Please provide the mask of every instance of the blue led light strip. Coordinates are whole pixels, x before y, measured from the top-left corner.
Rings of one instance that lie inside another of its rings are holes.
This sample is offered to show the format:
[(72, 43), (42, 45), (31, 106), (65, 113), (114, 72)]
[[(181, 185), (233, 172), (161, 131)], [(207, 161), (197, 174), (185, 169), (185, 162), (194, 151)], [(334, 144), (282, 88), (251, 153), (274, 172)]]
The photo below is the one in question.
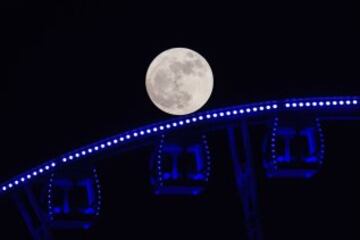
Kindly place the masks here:
[(162, 153), (164, 141), (164, 135), (161, 135), (161, 138), (157, 154), (156, 164), (157, 170), (157, 178), (159, 186), (162, 187), (164, 185), (163, 182), (163, 175), (162, 158)]
[(204, 149), (206, 161), (205, 180), (207, 183), (209, 180), (209, 179), (211, 172), (211, 157), (210, 153), (207, 139), (205, 134), (203, 134), (202, 137), (202, 146)]
[(359, 104), (360, 96), (350, 96), (348, 97), (328, 97), (314, 98), (290, 99), (275, 101), (269, 101), (244, 105), (235, 106), (202, 112), (180, 117), (165, 121), (152, 124), (128, 131), (120, 134), (100, 141), (67, 153), (21, 174), (1, 184), (0, 185), (0, 193), (10, 192), (12, 190), (35, 179), (40, 176), (47, 174), (78, 159), (82, 159), (100, 152), (106, 151), (125, 143), (151, 136), (160, 135), (165, 132), (184, 127), (189, 127), (212, 121), (219, 121), (232, 118), (239, 118), (257, 116), (266, 114), (279, 112), (308, 111), (318, 112), (331, 110), (336, 111), (347, 110), (360, 111)]

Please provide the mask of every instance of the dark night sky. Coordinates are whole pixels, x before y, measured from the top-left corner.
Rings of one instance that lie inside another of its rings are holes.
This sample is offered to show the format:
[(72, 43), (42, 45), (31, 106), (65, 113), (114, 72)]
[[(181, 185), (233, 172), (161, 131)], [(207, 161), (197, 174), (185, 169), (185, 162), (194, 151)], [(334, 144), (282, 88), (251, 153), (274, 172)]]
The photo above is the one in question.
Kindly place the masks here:
[[(243, 1), (239, 3), (219, 3), (187, 1), (172, 2), (130, 1), (47, 1), (37, 2), (17, 0), (0, 4), (1, 47), (0, 95), (1, 123), (1, 156), (0, 180), (4, 180), (34, 165), (66, 151), (109, 135), (143, 124), (170, 117), (153, 106), (144, 90), (145, 73), (150, 62), (159, 52), (172, 47), (185, 47), (193, 49), (203, 55), (211, 65), (215, 79), (213, 95), (203, 109), (212, 108), (261, 100), (295, 97), (339, 95), (359, 95), (358, 59), (359, 26), (355, 21), (359, 19), (351, 2), (284, 1)], [(155, 211), (145, 206), (137, 210), (133, 202), (134, 211), (141, 220), (139, 224), (133, 218), (124, 227), (128, 229), (147, 229), (154, 237), (161, 232), (152, 226), (146, 225)], [(234, 197), (228, 197), (230, 202), (223, 210), (216, 207), (225, 199), (216, 197), (211, 201), (203, 200), (222, 217), (234, 218), (238, 211)], [(320, 180), (311, 187), (297, 183), (294, 188), (302, 192), (316, 193), (322, 188), (324, 194), (315, 199), (316, 205), (330, 195), (330, 189), (325, 188), (324, 181)], [(285, 198), (272, 196), (273, 205), (268, 209), (282, 209), (277, 213), (267, 210), (268, 216), (278, 216), (286, 226), (284, 219), (287, 211), (277, 200)], [(179, 204), (193, 209), (196, 214), (208, 214), (200, 199)], [(314, 229), (315, 220), (326, 223), (319, 225), (318, 238), (330, 221), (321, 218), (327, 210), (324, 206), (307, 229)], [(281, 185), (271, 188), (278, 192), (294, 190), (294, 195), (288, 201), (295, 200), (296, 190)], [(299, 218), (294, 217), (294, 223), (306, 222), (304, 213), (298, 210)], [(329, 182), (334, 183), (347, 174), (332, 178), (330, 169), (327, 173)], [(240, 220), (229, 221), (227, 227), (233, 232)], [(297, 239), (293, 237), (287, 238), (274, 229), (272, 233), (278, 239)], [(348, 137), (341, 130), (333, 130), (333, 136)], [(161, 214), (173, 205), (165, 201)], [(313, 207), (308, 196), (300, 201)], [(349, 217), (353, 215), (343, 215), (335, 213), (335, 217)], [(196, 217), (190, 217), (192, 223), (196, 225)], [(306, 230), (302, 239), (316, 239), (305, 235)], [(129, 197), (124, 201), (130, 204), (133, 199)], [(104, 221), (99, 229), (107, 229)], [(127, 185), (126, 190), (132, 191), (133, 187)], [(232, 239), (229, 234), (222, 239)], [(218, 227), (213, 221), (209, 226)], [(292, 226), (294, 231), (302, 229)], [(226, 196), (234, 194), (229, 190)], [(343, 150), (348, 148), (343, 142)], [(227, 211), (235, 216), (227, 216)]]

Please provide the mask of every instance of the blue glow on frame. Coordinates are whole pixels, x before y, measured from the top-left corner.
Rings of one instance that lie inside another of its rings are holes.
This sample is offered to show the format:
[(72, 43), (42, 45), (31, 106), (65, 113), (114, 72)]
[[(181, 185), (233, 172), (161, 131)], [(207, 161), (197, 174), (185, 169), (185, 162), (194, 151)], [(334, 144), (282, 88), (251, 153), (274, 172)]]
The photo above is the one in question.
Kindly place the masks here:
[[(63, 154), (58, 158), (53, 159), (52, 161), (25, 172), (19, 175), (14, 177), (0, 185), (1, 186), (6, 186), (8, 191), (8, 186), (10, 182), (14, 188), (23, 184), (26, 179), (36, 179), (44, 170), (48, 171), (50, 170), (49, 163), (53, 169), (56, 168), (56, 163), (62, 163), (61, 165), (70, 164), (75, 157), (78, 159), (85, 159), (90, 155), (101, 149), (111, 151), (119, 142), (123, 143), (132, 142), (131, 140), (135, 140), (143, 137), (152, 136), (162, 131), (166, 129), (173, 129), (186, 123), (189, 126), (194, 126), (203, 122), (210, 122), (214, 118), (220, 117), (222, 120), (226, 116), (240, 117), (255, 116), (253, 113), (257, 112), (256, 116), (261, 115), (261, 113), (268, 114), (276, 113), (277, 111), (282, 112), (290, 111), (296, 108), (305, 111), (315, 111), (320, 114), (322, 109), (333, 109), (335, 113), (341, 113), (343, 109), (347, 111), (349, 110), (359, 112), (358, 104), (359, 96), (349, 96), (347, 97), (326, 97), (299, 99), (290, 99), (275, 101), (270, 101), (264, 102), (212, 110), (205, 113), (196, 113), (186, 117), (181, 116), (175, 119), (153, 124), (149, 126), (145, 126), (132, 130), (127, 133), (120, 134), (109, 139), (103, 140), (91, 145), (72, 151), (71, 153)], [(21, 181), (21, 176), (25, 176), (24, 181)], [(18, 181), (18, 185), (15, 186), (15, 181)]]

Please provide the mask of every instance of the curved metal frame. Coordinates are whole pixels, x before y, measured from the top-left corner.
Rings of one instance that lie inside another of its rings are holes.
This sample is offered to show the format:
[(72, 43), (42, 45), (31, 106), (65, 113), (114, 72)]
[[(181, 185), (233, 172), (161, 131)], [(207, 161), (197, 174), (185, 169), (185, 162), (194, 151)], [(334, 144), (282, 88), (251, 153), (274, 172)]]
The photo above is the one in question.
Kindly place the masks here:
[(47, 175), (57, 170), (67, 166), (74, 162), (119, 148), (120, 146), (151, 137), (158, 136), (167, 132), (174, 131), (185, 128), (190, 128), (195, 126), (217, 122), (219, 124), (230, 120), (234, 120), (272, 115), (285, 112), (293, 112), (336, 113), (351, 112), (360, 113), (360, 96), (347, 96), (343, 97), (328, 97), (306, 98), (298, 98), (263, 102), (233, 106), (201, 112), (147, 125), (128, 131), (119, 134), (71, 151), (45, 162), (10, 179), (0, 184), (0, 195), (6, 194), (11, 192), (41, 176)]

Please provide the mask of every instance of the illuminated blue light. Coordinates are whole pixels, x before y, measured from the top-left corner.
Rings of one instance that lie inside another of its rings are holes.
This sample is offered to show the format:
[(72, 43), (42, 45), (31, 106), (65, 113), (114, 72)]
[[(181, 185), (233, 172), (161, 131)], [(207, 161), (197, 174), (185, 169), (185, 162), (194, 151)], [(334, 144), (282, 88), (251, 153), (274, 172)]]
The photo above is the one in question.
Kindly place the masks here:
[(22, 182), (26, 181), (25, 180), (25, 178), (23, 177), (19, 180)]
[(46, 170), (49, 170), (50, 167), (47, 165), (45, 167)]
[(31, 179), (31, 175), (29, 173), (27, 176), (28, 179)]
[(11, 184), (10, 182), (8, 185), (9, 188), (12, 188), (13, 186), (12, 182)]
[(203, 116), (198, 116), (198, 118), (200, 121), (203, 120)]
[(6, 191), (7, 189), (4, 185), (2, 188), (3, 191)]
[(76, 158), (79, 158), (80, 156), (79, 152), (78, 154), (77, 152), (75, 155)]
[(39, 170), (40, 173), (43, 173), (43, 169), (41, 167)]
[(177, 125), (177, 123), (175, 121), (172, 125), (174, 126), (172, 127), (176, 127)]
[[(125, 138), (121, 137), (118, 139), (122, 142), (125, 140), (123, 139)], [(95, 147), (95, 150), (97, 150), (97, 147)]]
[(136, 133), (135, 131), (133, 134), (134, 137), (137, 137), (138, 135), (137, 131)]
[(194, 116), (192, 119), (193, 122), (196, 122), (197, 120)]
[(52, 162), (51, 167), (55, 167), (56, 165), (57, 164), (53, 163)]
[[(323, 100), (321, 101), (318, 99), (303, 99), (303, 102), (299, 102), (296, 100), (286, 100), (290, 102), (285, 102), (280, 106), (291, 107), (299, 107), (308, 106), (306, 107), (315, 106), (331, 106), (358, 105), (358, 100), (350, 97), (346, 98), (328, 98), (330, 99), (323, 98), (319, 98)], [(77, 157), (91, 153), (99, 149), (99, 147), (92, 146), (92, 148), (85, 148), (86, 151), (78, 151), (78, 153), (74, 152), (72, 154), (74, 155), (67, 155), (59, 158), (56, 163), (67, 162), (75, 158), (75, 153)], [(212, 118), (212, 116), (216, 117), (221, 116), (231, 116), (233, 111), (235, 114), (240, 113), (244, 113), (244, 110), (238, 110), (216, 110), (206, 115), (206, 118)], [(271, 109), (275, 109), (279, 106), (275, 104), (270, 104), (268, 105), (261, 105), (263, 106), (256, 105), (256, 107), (250, 106), (249, 105), (249, 109), (246, 109), (246, 112), (252, 112), (261, 111), (265, 109), (269, 110)], [(105, 146), (101, 145), (102, 148), (106, 147), (106, 145), (116, 144), (120, 139), (111, 139), (111, 142), (106, 142)], [(136, 133), (133, 132), (129, 134), (136, 136), (136, 134), (142, 135), (145, 134), (145, 127), (143, 130)], [(195, 119), (193, 118), (187, 121), (188, 124), (192, 120), (195, 121), (201, 119), (201, 116), (197, 116)], [(44, 170), (38, 168), (36, 173), (34, 175), (42, 173)], [(185, 118), (184, 121), (177, 121), (176, 124), (180, 125), (184, 124)], [(157, 130), (161, 130), (165, 128), (165, 126), (161, 127), (157, 126)], [(15, 185), (15, 180), (10, 181)], [(146, 131), (150, 134), (151, 129)], [(48, 166), (43, 169), (49, 170)], [(18, 178), (18, 183), (22, 179)], [(33, 176), (32, 170), (31, 172), (31, 176)], [(25, 175), (24, 182), (27, 176)], [(283, 101), (279, 101), (280, 104)], [(150, 128), (155, 130), (156, 128)], [(122, 142), (124, 139), (122, 137)], [(128, 139), (131, 137), (127, 137)]]
[(155, 132), (157, 132), (157, 127), (154, 127), (153, 130)]
[(189, 121), (191, 120), (187, 119), (184, 121), (188, 124), (191, 122)]
[(244, 110), (242, 109), (240, 109), (239, 112), (240, 114), (244, 114)]
[(148, 129), (146, 131), (148, 134), (152, 132), (150, 131), (152, 130)]
[(233, 114), (236, 115), (238, 113), (237, 110), (233, 110)]
[(171, 127), (170, 124), (166, 124), (166, 128), (169, 129)]
[(14, 183), (16, 184), (14, 185), (17, 185), (19, 184), (19, 181), (17, 180), (16, 179)]
[(158, 128), (161, 130), (164, 130), (164, 127), (162, 125)]
[[(128, 133), (126, 136), (126, 139), (130, 139), (131, 137)], [(148, 128), (148, 130), (149, 130), (149, 129)]]
[(37, 172), (35, 170), (33, 173), (34, 176), (37, 176)]

